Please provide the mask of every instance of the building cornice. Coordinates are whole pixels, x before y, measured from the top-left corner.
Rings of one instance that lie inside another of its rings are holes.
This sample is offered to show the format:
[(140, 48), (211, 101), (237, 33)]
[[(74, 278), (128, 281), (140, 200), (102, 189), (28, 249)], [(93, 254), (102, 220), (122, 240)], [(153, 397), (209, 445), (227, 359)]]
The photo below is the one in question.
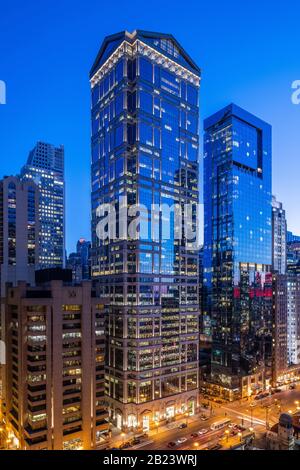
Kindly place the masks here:
[(152, 61), (174, 73), (180, 78), (188, 81), (196, 86), (199, 86), (201, 78), (189, 70), (155, 49), (140, 40), (136, 40), (132, 45), (126, 41), (123, 41), (92, 77), (90, 81), (92, 88), (110, 71), (120, 58), (127, 54), (132, 57), (138, 54), (148, 57)]

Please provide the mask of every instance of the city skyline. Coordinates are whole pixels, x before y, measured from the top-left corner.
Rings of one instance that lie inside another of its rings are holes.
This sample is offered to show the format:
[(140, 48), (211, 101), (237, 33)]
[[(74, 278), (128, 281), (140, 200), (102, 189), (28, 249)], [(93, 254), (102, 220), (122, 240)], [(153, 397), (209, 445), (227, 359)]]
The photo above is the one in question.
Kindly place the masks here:
[(296, 14), (300, 13), (299, 4), (291, 11), (286, 7), (273, 8), (263, 2), (240, 3), (236, 0), (211, 4), (192, 0), (187, 4), (154, 0), (147, 12), (137, 0), (127, 5), (118, 0), (108, 5), (88, 0), (83, 5), (67, 0), (54, 6), (47, 0), (41, 6), (31, 0), (25, 5), (17, 0), (15, 6), (5, 5), (0, 43), (0, 141), (0, 450), (98, 450), (114, 458), (114, 451), (143, 450), (159, 464), (159, 452), (169, 450), (169, 464), (174, 451), (188, 451), (196, 467), (198, 450), (300, 450), (300, 220), (298, 212), (300, 89)]
[[(66, 156), (67, 226), (67, 252), (72, 251), (79, 237), (90, 238), (89, 222), (90, 150), (89, 110), (90, 106), (89, 94), (88, 71), (100, 40), (112, 31), (142, 29), (171, 32), (202, 66), (203, 72), (201, 99), (202, 105), (201, 120), (232, 101), (272, 124), (274, 137), (273, 167), (274, 171), (273, 182), (274, 193), (283, 204), (287, 215), (288, 229), (298, 234), (300, 229), (293, 192), (297, 187), (298, 162), (297, 157), (297, 130), (300, 120), (300, 107), (292, 104), (292, 82), (298, 78), (296, 42), (292, 40), (291, 29), (284, 25), (286, 39), (284, 43), (276, 34), (276, 28), (270, 28), (284, 18), (293, 23), (298, 5), (289, 14), (283, 11), (276, 13), (260, 4), (260, 20), (255, 19), (252, 12), (247, 10), (247, 17), (242, 19), (243, 9), (231, 15), (219, 3), (218, 8), (224, 15), (227, 35), (223, 36), (226, 53), (216, 40), (225, 28), (217, 17), (214, 28), (208, 29), (214, 16), (210, 6), (191, 4), (191, 9), (183, 13), (183, 19), (189, 19), (189, 34), (184, 34), (179, 22), (182, 15), (169, 10), (169, 19), (162, 20), (159, 16), (144, 18), (139, 9), (139, 17), (123, 18), (116, 11), (109, 23), (104, 27), (95, 23), (98, 9), (97, 5), (90, 6), (89, 2), (80, 8), (72, 10), (73, 25), (62, 25), (56, 20), (57, 38), (53, 37), (50, 26), (54, 14), (47, 5), (38, 15), (48, 14), (42, 30), (29, 16), (35, 7), (30, 1), (25, 12), (21, 5), (18, 14), (7, 5), (4, 26), (0, 33), (0, 49), (5, 46), (9, 49), (2, 53), (1, 79), (7, 84), (7, 104), (0, 107), (0, 127), (3, 133), (0, 142), (0, 153), (3, 157), (3, 174), (17, 174), (29, 151), (38, 139), (57, 145), (64, 144)], [(7, 27), (13, 11), (15, 23), (22, 29), (21, 18), (27, 20), (24, 24), (32, 26), (33, 34), (28, 36), (25, 44), (16, 48), (16, 44)], [(30, 65), (23, 73), (21, 88), (20, 77), (14, 74), (14, 60)], [(16, 141), (6, 138), (13, 121), (19, 137)], [(30, 126), (21, 119), (22, 108), (28, 111)], [(68, 1), (58, 9), (63, 18), (67, 13)], [(64, 77), (68, 76), (67, 68), (72, 70), (73, 83), (69, 84)], [(48, 71), (46, 79), (41, 77), (38, 64)], [(266, 49), (270, 49), (268, 64), (263, 63)], [(41, 54), (42, 48), (47, 48), (48, 53), (45, 59)], [(63, 41), (65, 49), (59, 50), (57, 41)], [(258, 32), (255, 38), (249, 33), (254, 27)], [(235, 41), (235, 33), (243, 40)], [(255, 80), (250, 73), (255, 69)], [(36, 77), (30, 72), (30, 68), (36, 72)], [(24, 86), (29, 92), (22, 94)], [(34, 41), (37, 34), (41, 41)], [(77, 213), (83, 214), (78, 221)], [(75, 33), (74, 23), (79, 28)], [(267, 43), (262, 39), (268, 35)], [(81, 18), (90, 19), (84, 23)], [(77, 44), (75, 55), (72, 51)], [(40, 112), (41, 105), (43, 110), (42, 118)], [(280, 72), (277, 64), (280, 59)], [(230, 2), (233, 8), (236, 2)], [(78, 197), (78, 186), (81, 190)], [(206, 25), (203, 18), (207, 18)]]

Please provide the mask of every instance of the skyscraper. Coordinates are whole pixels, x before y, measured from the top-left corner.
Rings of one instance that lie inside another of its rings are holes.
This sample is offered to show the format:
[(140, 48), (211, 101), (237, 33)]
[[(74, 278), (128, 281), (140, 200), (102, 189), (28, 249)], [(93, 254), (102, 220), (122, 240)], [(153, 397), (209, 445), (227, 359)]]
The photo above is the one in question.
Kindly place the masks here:
[[(199, 312), (198, 293), (198, 250), (188, 249), (187, 239), (177, 240), (175, 236), (175, 226), (173, 217), (165, 218), (160, 210), (151, 226), (152, 234), (140, 232), (138, 239), (130, 235), (102, 241), (96, 237), (96, 228), (98, 223), (97, 208), (104, 203), (113, 205), (118, 215), (122, 206), (134, 208), (136, 204), (142, 205), (149, 211), (152, 204), (171, 206), (175, 204), (198, 203), (198, 97), (200, 70), (172, 35), (137, 31), (132, 33), (123, 32), (107, 37), (104, 41), (91, 71), (92, 105), (92, 275), (100, 281), (103, 295), (110, 295), (110, 310), (108, 320), (106, 387), (112, 420), (119, 427), (148, 429), (158, 423), (171, 418), (180, 413), (194, 413), (197, 405), (199, 336), (198, 329)], [(170, 231), (169, 237), (163, 237), (166, 226)], [(122, 232), (118, 223), (117, 234)]]
[(63, 145), (57, 148), (53, 145), (42, 142), (38, 142), (30, 153), (26, 164), (21, 171), (21, 178), (25, 181), (34, 181), (40, 190), (40, 206), (39, 210), (40, 228), (40, 235), (39, 268), (61, 267), (64, 265), (65, 253), (65, 192), (64, 169), (64, 150)]
[(212, 343), (211, 373), (209, 378), (211, 391), (228, 399), (249, 395), (259, 388), (263, 388), (270, 380), (272, 332), (272, 216), (271, 167), (271, 127), (261, 120), (233, 104), (232, 104), (205, 120), (204, 179), (205, 228), (204, 241), (204, 284), (207, 295), (205, 307), (211, 319)]
[(273, 258), (272, 265), (274, 271), (280, 274), (285, 274), (286, 270), (287, 256), (286, 249), (287, 251), (287, 231), (286, 218), (285, 211), (281, 202), (277, 201), (275, 195), (272, 198), (272, 260)]

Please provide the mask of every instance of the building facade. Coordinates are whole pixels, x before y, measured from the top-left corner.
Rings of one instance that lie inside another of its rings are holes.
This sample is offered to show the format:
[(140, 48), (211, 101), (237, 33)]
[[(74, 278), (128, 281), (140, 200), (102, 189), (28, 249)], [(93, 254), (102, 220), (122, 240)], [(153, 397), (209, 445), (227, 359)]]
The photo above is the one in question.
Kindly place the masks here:
[[(169, 420), (181, 413), (194, 414), (197, 406), (199, 338), (198, 326), (199, 314), (198, 287), (198, 251), (189, 247), (186, 239), (176, 240), (174, 219), (170, 216), (165, 218), (159, 210), (148, 226), (148, 217), (152, 204), (170, 206), (177, 204), (183, 208), (187, 202), (195, 206), (198, 201), (198, 159), (199, 141), (198, 120), (199, 116), (198, 101), (200, 70), (172, 36), (142, 31), (118, 33), (105, 39), (91, 71), (92, 111), (92, 276), (100, 281), (103, 295), (110, 295), (110, 308), (107, 329), (107, 351), (106, 390), (113, 422), (120, 428), (140, 428), (146, 430), (163, 420)], [(144, 206), (141, 224), (146, 223), (146, 232), (140, 229), (137, 237), (126, 231), (133, 218), (129, 218), (125, 234), (117, 227), (117, 236), (101, 242), (95, 233), (100, 219), (96, 209), (102, 204), (112, 204), (118, 216), (124, 207), (134, 209), (136, 204)], [(163, 232), (166, 227), (170, 230), (167, 237)], [(193, 208), (192, 225), (196, 222)]]
[(288, 284), (286, 275), (274, 274), (273, 277), (273, 295), (274, 297), (273, 302), (274, 318), (273, 327), (274, 331), (273, 344), (273, 382), (274, 386), (281, 382), (287, 371), (288, 367), (288, 305), (287, 301), (288, 297)]
[(296, 365), (300, 365), (300, 275), (296, 274), (289, 274), (286, 279), (287, 283), (287, 328), (288, 350), (288, 365), (291, 366)]
[(34, 270), (38, 263), (39, 231), (39, 191), (36, 185), (32, 182), (22, 182), (18, 177), (10, 176), (0, 180), (0, 254), (1, 276), (1, 295), (4, 296), (5, 292), (5, 285), (8, 281), (14, 284), (19, 280), (24, 280), (28, 282), (34, 282)]
[(273, 377), (274, 385), (281, 385), (289, 381), (295, 381), (299, 379), (300, 371), (300, 275), (295, 273), (288, 273), (285, 275), (273, 274), (274, 284), (273, 288), (274, 302), (274, 346), (273, 348), (274, 356)]
[(206, 314), (210, 315), (212, 334), (212, 354), (210, 375), (207, 379), (210, 385), (210, 391), (231, 400), (243, 396), (247, 396), (266, 386), (271, 378), (272, 350), (272, 218), (271, 165), (271, 127), (260, 119), (232, 104), (205, 120), (204, 177), (204, 286), (207, 297), (205, 304)]
[(76, 252), (70, 253), (67, 262), (67, 268), (71, 269), (73, 274), (73, 282), (80, 282), (83, 280), (89, 280), (91, 277), (91, 242), (87, 241), (81, 237), (77, 243), (76, 248)]
[(288, 231), (287, 232), (287, 243), (294, 242), (300, 242), (300, 236), (293, 233), (294, 232)]
[(88, 280), (80, 285), (74, 286), (70, 283), (59, 280), (55, 280), (40, 284), (36, 287), (29, 287), (22, 281), (16, 288), (8, 288), (6, 303), (6, 333), (7, 357), (6, 380), (6, 423), (9, 430), (20, 449), (29, 450), (67, 450), (96, 448), (105, 441), (108, 430), (108, 413), (104, 405), (104, 351), (105, 347), (104, 322), (105, 302), (96, 297)]
[(272, 198), (272, 257), (273, 255), (272, 261), (273, 271), (277, 272), (280, 274), (286, 274), (287, 254), (287, 228), (285, 211), (281, 202), (277, 201), (275, 195)]
[(22, 182), (18, 177), (10, 176), (0, 180), (0, 297), (1, 301), (0, 322), (0, 346), (1, 350), (0, 365), (0, 397), (4, 400), (5, 382), (5, 376), (4, 372), (5, 364), (5, 310), (4, 306), (5, 290), (6, 283), (10, 283), (15, 286), (20, 279), (32, 284), (34, 281), (34, 271), (38, 263), (39, 223), (38, 213), (39, 207), (39, 191), (35, 184), (31, 182)]
[(39, 217), (40, 221), (39, 262), (39, 269), (59, 267), (63, 267), (65, 258), (65, 192), (64, 169), (64, 146), (56, 147), (50, 144), (42, 142), (38, 142), (30, 153), (26, 164), (21, 171), (21, 177), (23, 181), (32, 181), (39, 187), (40, 193)]
[(293, 418), (290, 414), (286, 413), (282, 413), (279, 418), (279, 423), (273, 426), (271, 430), (267, 431), (266, 438), (266, 450), (299, 450), (298, 445), (296, 445), (294, 434)]
[(300, 274), (300, 242), (296, 241), (289, 241), (287, 244), (287, 272), (291, 274)]

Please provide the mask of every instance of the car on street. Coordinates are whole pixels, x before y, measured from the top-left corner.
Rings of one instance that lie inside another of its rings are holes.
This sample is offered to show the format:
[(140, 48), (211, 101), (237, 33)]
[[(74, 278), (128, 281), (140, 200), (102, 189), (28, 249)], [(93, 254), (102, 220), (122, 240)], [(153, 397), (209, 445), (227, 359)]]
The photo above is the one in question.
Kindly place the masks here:
[[(269, 392), (264, 392), (259, 394), (253, 399), (255, 400), (259, 400), (269, 397), (270, 393), (269, 395)], [(277, 393), (277, 389), (275, 389), (275, 393)]]
[(196, 432), (195, 432), (191, 434), (191, 438), (195, 438), (199, 437), (199, 434)]
[(133, 446), (137, 445), (141, 443), (141, 440), (138, 438), (133, 438), (130, 442), (131, 445)]
[(187, 441), (187, 438), (186, 437), (182, 437), (182, 438), (177, 439), (177, 443), (180, 444), (182, 444)]
[(206, 428), (201, 429), (198, 433), (199, 435), (203, 435), (207, 433), (208, 433), (209, 430)]
[(206, 421), (210, 418), (204, 415), (201, 415), (200, 418), (201, 421)]
[(242, 432), (246, 431), (247, 427), (246, 429), (245, 427), (241, 425), (237, 425), (236, 429), (237, 428), (240, 432)]
[(171, 441), (171, 442), (168, 443), (167, 447), (169, 448), (173, 448), (177, 446), (176, 442)]
[(188, 428), (186, 427), (188, 426), (187, 423), (182, 423), (177, 427), (180, 429)]
[(127, 449), (133, 446), (132, 445), (130, 442), (126, 442), (122, 444), (119, 446), (119, 449)]
[(293, 390), (296, 389), (296, 385), (294, 384), (292, 384), (289, 386), (289, 390)]

